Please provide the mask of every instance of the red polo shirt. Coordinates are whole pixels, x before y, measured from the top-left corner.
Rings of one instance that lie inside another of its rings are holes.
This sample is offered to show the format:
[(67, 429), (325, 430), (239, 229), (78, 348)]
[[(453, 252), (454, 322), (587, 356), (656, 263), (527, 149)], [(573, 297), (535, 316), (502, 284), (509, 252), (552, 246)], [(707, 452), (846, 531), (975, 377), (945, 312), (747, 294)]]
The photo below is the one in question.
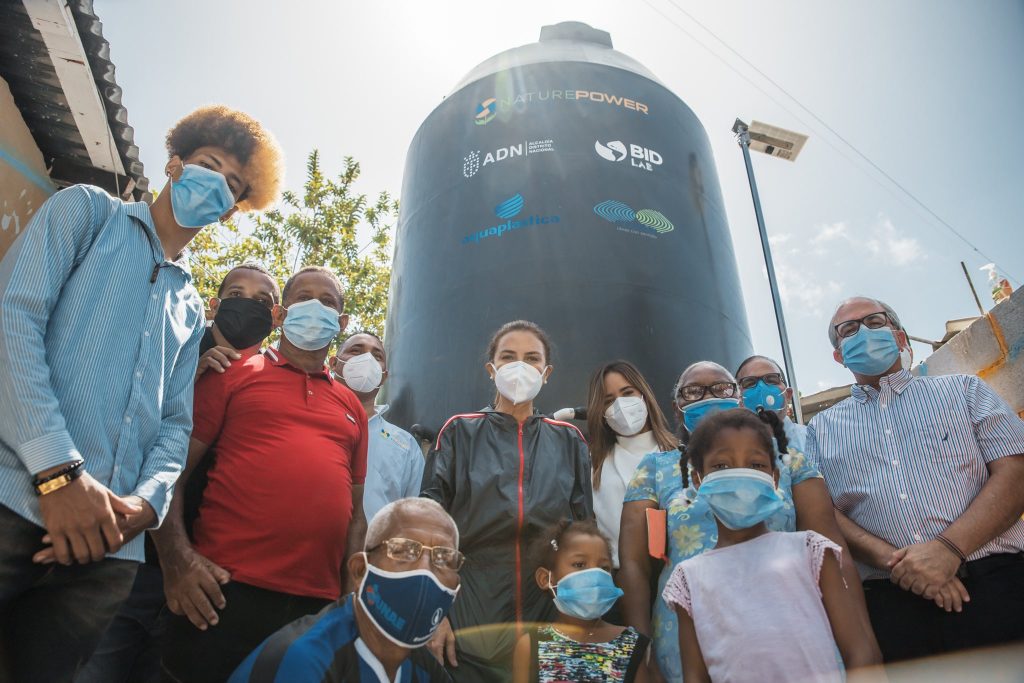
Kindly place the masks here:
[(289, 364), (277, 350), (271, 349), (233, 364), (223, 373), (205, 372), (196, 383), (193, 438), (216, 448), (216, 457), (194, 529), (196, 550), (230, 572), (233, 579), (262, 588), (295, 595), (335, 599), (341, 595), (340, 578), (352, 512), (351, 486), (365, 483), (368, 428), (364, 410), (355, 395), (325, 371), (309, 374)]

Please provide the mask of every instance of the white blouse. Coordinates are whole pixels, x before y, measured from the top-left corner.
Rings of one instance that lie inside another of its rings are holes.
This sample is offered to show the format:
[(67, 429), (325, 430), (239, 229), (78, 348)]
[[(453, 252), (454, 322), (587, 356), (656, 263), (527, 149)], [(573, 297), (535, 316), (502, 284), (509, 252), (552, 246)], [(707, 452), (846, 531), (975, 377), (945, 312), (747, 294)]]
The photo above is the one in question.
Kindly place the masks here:
[(598, 527), (611, 541), (613, 567), (619, 568), (618, 543), (621, 516), (626, 490), (637, 466), (645, 455), (661, 450), (654, 436), (653, 429), (630, 437), (617, 436), (617, 442), (612, 452), (607, 456), (601, 469), (600, 486), (593, 491), (593, 501)]

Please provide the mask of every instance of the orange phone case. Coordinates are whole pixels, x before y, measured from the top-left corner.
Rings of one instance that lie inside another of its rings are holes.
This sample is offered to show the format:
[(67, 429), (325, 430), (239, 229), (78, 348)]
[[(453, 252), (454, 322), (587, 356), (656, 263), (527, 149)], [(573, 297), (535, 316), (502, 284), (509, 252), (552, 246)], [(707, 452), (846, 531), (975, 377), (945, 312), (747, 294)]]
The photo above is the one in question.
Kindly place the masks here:
[(667, 544), (667, 511), (655, 508), (646, 508), (646, 516), (648, 535), (648, 551), (651, 556), (665, 561), (669, 560), (666, 554)]

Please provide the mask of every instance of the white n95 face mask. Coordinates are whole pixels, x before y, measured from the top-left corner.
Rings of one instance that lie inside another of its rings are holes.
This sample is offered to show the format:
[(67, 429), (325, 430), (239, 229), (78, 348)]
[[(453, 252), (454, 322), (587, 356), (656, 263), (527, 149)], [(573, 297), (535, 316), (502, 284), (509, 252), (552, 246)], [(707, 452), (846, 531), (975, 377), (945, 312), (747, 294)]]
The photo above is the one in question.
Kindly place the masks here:
[(544, 379), (543, 374), (533, 366), (523, 361), (514, 361), (497, 368), (492, 364), (495, 371), (494, 380), (499, 394), (514, 404), (530, 401), (538, 394), (542, 387)]
[(604, 416), (609, 426), (615, 432), (621, 436), (629, 437), (638, 433), (646, 426), (648, 418), (648, 412), (646, 404), (643, 398), (638, 396), (618, 397), (604, 412)]
[(346, 384), (351, 390), (361, 393), (368, 393), (380, 387), (383, 375), (383, 370), (380, 364), (372, 354), (368, 352), (353, 357), (346, 361), (341, 361), (343, 365), (341, 374)]

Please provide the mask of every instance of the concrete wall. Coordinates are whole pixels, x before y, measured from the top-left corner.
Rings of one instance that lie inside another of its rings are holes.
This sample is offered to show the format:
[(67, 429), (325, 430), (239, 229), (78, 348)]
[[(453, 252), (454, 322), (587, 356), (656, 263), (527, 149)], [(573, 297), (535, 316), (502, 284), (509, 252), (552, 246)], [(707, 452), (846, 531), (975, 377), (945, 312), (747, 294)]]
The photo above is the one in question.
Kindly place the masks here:
[(987, 316), (979, 319), (940, 348), (914, 370), (920, 375), (938, 375), (959, 373), (976, 374), (992, 386), (1020, 415), (1024, 417), (1024, 331), (1024, 287), (1013, 293), (1010, 298), (995, 306)]
[(16, 106), (6, 81), (0, 78), (0, 261), (17, 237), (26, 227), (30, 219), (45, 200), (56, 189), (49, 179), (43, 157)]

